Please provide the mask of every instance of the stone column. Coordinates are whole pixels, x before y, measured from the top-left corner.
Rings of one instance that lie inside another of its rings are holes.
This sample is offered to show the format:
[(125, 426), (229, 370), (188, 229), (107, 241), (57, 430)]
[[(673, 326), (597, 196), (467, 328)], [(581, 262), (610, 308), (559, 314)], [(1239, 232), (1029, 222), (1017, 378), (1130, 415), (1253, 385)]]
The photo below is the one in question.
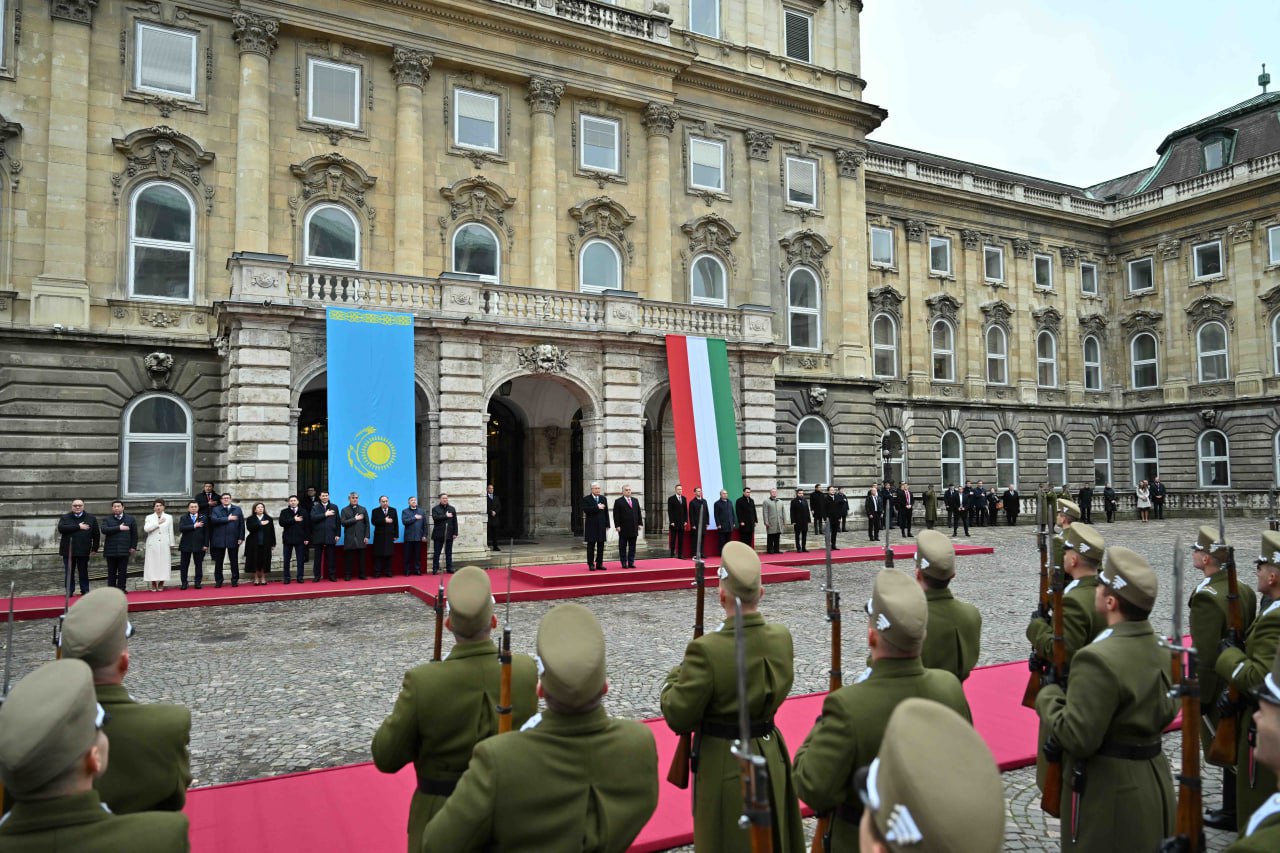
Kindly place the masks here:
[[(1261, 241), (1254, 241), (1255, 229), (1253, 220), (1246, 220), (1229, 226), (1224, 244), (1225, 269), (1229, 271), (1236, 323), (1229, 336), (1229, 367), (1234, 377), (1236, 396), (1248, 396), (1262, 393), (1264, 372), (1261, 367), (1270, 361), (1269, 345), (1270, 337), (1266, 314), (1252, 306), (1257, 306), (1254, 283), (1262, 278), (1261, 267), (1265, 267), (1268, 250), (1266, 229), (1261, 229)], [(1255, 265), (1255, 250), (1259, 253)]]
[[(1194, 337), (1184, 332), (1186, 315), (1182, 305), (1187, 288), (1181, 284), (1189, 275), (1182, 254), (1182, 240), (1174, 237), (1158, 242), (1153, 265), (1157, 293), (1162, 305), (1163, 316), (1158, 342), (1158, 376), (1165, 404), (1187, 402), (1190, 385), (1198, 380)], [(1126, 342), (1126, 364), (1129, 355)]]
[(424, 275), (424, 210), (423, 87), (428, 77), (433, 57), (422, 51), (398, 46), (393, 49), (391, 70), (397, 84), (395, 159), (394, 238), (394, 272), (400, 275), (419, 276)]
[(825, 307), (830, 329), (841, 328), (837, 361), (833, 368), (838, 375), (869, 377), (873, 372), (869, 357), (870, 349), (870, 328), (863, 314), (846, 310), (846, 306), (867, 304), (869, 290), (866, 217), (864, 185), (860, 173), (866, 154), (864, 149), (837, 149), (839, 229), (837, 266), (832, 287), (833, 298), (826, 299)]
[(672, 298), (672, 273), (670, 160), (670, 137), (679, 114), (672, 106), (651, 102), (646, 109), (644, 124), (648, 132), (647, 147), (647, 247), (648, 287), (644, 297), (650, 300), (669, 302)]
[(780, 290), (772, 286), (773, 266), (770, 261), (772, 247), (777, 245), (777, 236), (773, 232), (771, 212), (775, 209), (771, 199), (771, 191), (774, 184), (770, 164), (771, 152), (775, 142), (774, 134), (760, 130), (747, 130), (746, 137), (749, 171), (750, 234), (748, 241), (750, 256), (750, 290), (745, 303), (770, 306), (776, 310), (784, 310), (783, 300), (776, 295)]
[(235, 251), (269, 252), (270, 111), (269, 60), (277, 45), (278, 21), (241, 11), (232, 13), (233, 37), (239, 46), (240, 57), (235, 196)]
[(530, 262), (528, 286), (550, 289), (558, 289), (556, 237), (558, 218), (556, 191), (558, 177), (557, 172), (555, 134), (555, 117), (564, 89), (564, 83), (536, 77), (529, 80), (526, 98), (531, 107), (530, 216)]
[(604, 351), (603, 374), (604, 372), (602, 434), (604, 470), (601, 480), (604, 492), (610, 497), (610, 503), (622, 494), (622, 487), (628, 484), (632, 487), (634, 499), (640, 500), (643, 508), (644, 476), (644, 460), (643, 413), (640, 398), (640, 353), (608, 348)]
[(486, 534), (483, 493), (487, 475), (487, 447), (485, 402), (483, 392), (483, 345), (475, 336), (449, 335), (440, 342), (440, 363), (448, 367), (439, 377), (439, 492), (449, 493), (451, 505), (458, 507), (459, 535), (453, 546), (455, 566), (484, 557), (486, 550)]
[(744, 485), (752, 488), (753, 492), (767, 496), (769, 489), (777, 486), (777, 414), (775, 410), (775, 376), (772, 366), (773, 352), (752, 350), (739, 355), (741, 389), (742, 467)]

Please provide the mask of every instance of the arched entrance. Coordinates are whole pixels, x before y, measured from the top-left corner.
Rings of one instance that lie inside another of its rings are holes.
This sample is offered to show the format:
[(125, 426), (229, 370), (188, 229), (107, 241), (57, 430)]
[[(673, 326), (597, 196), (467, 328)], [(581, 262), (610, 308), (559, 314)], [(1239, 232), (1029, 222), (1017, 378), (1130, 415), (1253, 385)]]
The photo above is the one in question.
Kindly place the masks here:
[[(670, 391), (664, 388), (650, 396), (644, 407), (644, 477), (646, 502), (645, 513), (647, 534), (665, 534), (667, 529), (666, 514), (666, 502), (669, 495), (673, 494), (675, 484), (679, 481), (675, 450), (674, 427), (671, 411)], [(694, 495), (693, 489), (696, 484), (685, 484), (685, 498), (692, 499)]]
[(514, 409), (497, 397), (490, 399), (488, 410), (487, 438), (488, 450), (487, 462), (488, 482), (494, 485), (496, 494), (501, 502), (501, 514), (498, 525), (497, 539), (500, 544), (512, 538), (524, 538), (526, 534), (523, 474), (525, 470), (525, 425)]

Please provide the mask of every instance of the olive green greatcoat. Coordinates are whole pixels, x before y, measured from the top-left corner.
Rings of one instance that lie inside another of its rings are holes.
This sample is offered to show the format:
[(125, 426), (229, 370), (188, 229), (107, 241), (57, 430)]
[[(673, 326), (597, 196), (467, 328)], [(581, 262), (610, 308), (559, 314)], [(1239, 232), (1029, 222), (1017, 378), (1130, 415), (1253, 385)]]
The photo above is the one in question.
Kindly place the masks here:
[(1218, 676), (1233, 683), (1241, 694), (1243, 708), (1238, 727), (1237, 774), (1237, 818), (1242, 825), (1270, 795), (1277, 791), (1277, 777), (1273, 771), (1260, 763), (1252, 762), (1248, 741), (1256, 701), (1249, 698), (1270, 671), (1280, 639), (1280, 600), (1276, 600), (1261, 611), (1246, 634), (1245, 649), (1228, 648), (1219, 655), (1215, 668)]
[[(682, 664), (671, 671), (662, 689), (661, 709), (668, 726), (677, 733), (700, 732), (704, 724), (738, 727), (738, 688), (734, 624), (730, 619), (719, 629), (690, 642)], [(738, 763), (730, 754), (731, 739), (701, 735), (694, 738), (697, 752), (693, 795), (695, 848), (699, 851), (751, 851), (749, 834), (736, 824), (744, 806)], [(768, 624), (760, 613), (750, 613), (743, 616), (749, 720), (759, 722), (771, 720), (788, 695), (793, 683), (793, 643), (789, 631), (782, 625)], [(805, 847), (797, 797), (792, 783), (790, 756), (781, 732), (775, 729), (768, 737), (752, 737), (751, 752), (767, 757), (774, 836), (773, 850), (779, 853), (800, 853)]]
[[(1202, 579), (1191, 595), (1189, 601), (1189, 626), (1193, 646), (1197, 652), (1197, 672), (1200, 692), (1202, 719), (1205, 725), (1202, 747), (1206, 756), (1211, 745), (1211, 732), (1219, 720), (1216, 701), (1226, 684), (1215, 672), (1219, 643), (1227, 636), (1229, 628), (1228, 603), (1228, 577), (1224, 570)], [(1253, 589), (1242, 583), (1237, 584), (1243, 623), (1242, 637), (1246, 635), (1254, 620), (1256, 611), (1256, 595)]]
[[(829, 694), (824, 701), (822, 713), (796, 754), (794, 772), (796, 789), (805, 802), (820, 813), (841, 806), (861, 811), (861, 802), (852, 778), (857, 770), (870, 764), (877, 754), (892, 711), (901, 702), (912, 697), (931, 699), (947, 706), (971, 722), (972, 717), (959, 680), (950, 672), (925, 668), (919, 658), (880, 659), (855, 682)], [(856, 853), (859, 849), (858, 825), (840, 817), (832, 820), (831, 851), (838, 853)]]
[(48, 800), (17, 803), (0, 826), (0, 849), (6, 853), (117, 853), (122, 850), (131, 853), (176, 853), (189, 850), (187, 816), (173, 812), (153, 812), (117, 815), (105, 810), (96, 790)]
[[(1068, 667), (1077, 652), (1086, 646), (1106, 627), (1105, 618), (1095, 608), (1095, 597), (1098, 580), (1096, 575), (1089, 575), (1072, 581), (1065, 587), (1062, 601), (1065, 651)], [(1044, 661), (1053, 661), (1053, 631), (1051, 623), (1037, 617), (1032, 619), (1027, 628), (1026, 635), (1034, 650)]]
[(927, 668), (944, 670), (952, 673), (962, 682), (968, 678), (979, 657), (982, 619), (978, 609), (972, 604), (955, 599), (949, 589), (924, 589), (928, 610), (927, 632), (921, 654), (922, 663)]
[[(1035, 707), (1049, 732), (1063, 750), (1063, 784), (1061, 804), (1062, 850), (1156, 851), (1162, 839), (1173, 833), (1175, 807), (1170, 767), (1162, 751), (1147, 761), (1098, 755), (1103, 745), (1142, 746), (1159, 743), (1164, 729), (1174, 718), (1179, 707), (1170, 696), (1170, 652), (1161, 646), (1148, 621), (1120, 622), (1102, 633), (1074, 656), (1067, 692), (1054, 683), (1040, 690)], [(1085, 782), (1078, 813), (1078, 833), (1073, 841), (1071, 828), (1073, 775), (1076, 765), (1083, 765)]]
[[(1266, 801), (1262, 810), (1246, 820), (1241, 829), (1242, 837), (1225, 849), (1225, 853), (1276, 853), (1280, 848), (1280, 792)], [(1243, 834), (1256, 817), (1257, 822), (1254, 826), (1254, 831), (1247, 836)]]
[(658, 793), (657, 753), (653, 735), (644, 724), (610, 718), (602, 706), (583, 715), (568, 715), (545, 710), (528, 728), (490, 738), (477, 744), (470, 763), (455, 791), (426, 827), (420, 849), (424, 853), (462, 853), (489, 849), (506, 853), (623, 853), (643, 828), (656, 809)]
[(938, 495), (931, 485), (924, 494), (925, 514), (925, 522), (927, 527), (931, 528), (936, 525), (938, 517)]
[[(391, 713), (382, 723), (371, 742), (374, 764), (383, 772), (394, 773), (412, 761), (419, 780), (456, 781), (467, 767), (475, 744), (498, 733), (497, 706), (500, 694), (501, 667), (496, 644), (489, 639), (456, 645), (444, 661), (419, 665), (405, 674), (402, 688)], [(529, 655), (513, 654), (512, 681), (513, 728), (518, 728), (537, 712), (537, 669)], [(443, 795), (428, 795), (415, 790), (410, 803), (408, 830), (409, 851), (417, 848), (424, 827), (448, 798)]]
[(187, 788), (191, 781), (189, 750), (191, 715), (186, 707), (169, 704), (139, 704), (132, 699), (123, 685), (96, 685), (95, 690), (98, 702), (111, 717), (104, 729), (110, 741), (110, 758), (106, 772), (94, 784), (103, 802), (117, 815), (156, 810), (181, 811), (185, 805)]

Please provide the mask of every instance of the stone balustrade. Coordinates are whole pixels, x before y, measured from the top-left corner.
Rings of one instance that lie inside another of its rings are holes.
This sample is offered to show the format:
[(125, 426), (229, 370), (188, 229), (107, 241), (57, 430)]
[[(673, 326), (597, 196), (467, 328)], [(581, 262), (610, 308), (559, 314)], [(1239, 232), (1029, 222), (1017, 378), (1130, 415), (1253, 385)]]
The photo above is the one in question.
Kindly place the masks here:
[[(643, 12), (627, 9), (603, 0), (492, 0), (498, 3), (528, 10), (583, 24), (606, 31), (666, 44), (670, 43), (671, 17), (658, 11)], [(664, 4), (656, 4), (658, 8), (666, 8)]]

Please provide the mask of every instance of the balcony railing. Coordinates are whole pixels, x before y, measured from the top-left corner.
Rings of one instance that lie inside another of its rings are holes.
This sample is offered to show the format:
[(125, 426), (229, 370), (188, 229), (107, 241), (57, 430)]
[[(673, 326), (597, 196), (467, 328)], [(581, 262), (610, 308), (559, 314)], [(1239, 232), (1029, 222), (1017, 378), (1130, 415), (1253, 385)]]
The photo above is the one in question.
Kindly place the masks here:
[(579, 23), (609, 32), (669, 44), (671, 19), (668, 15), (657, 12), (638, 12), (601, 0), (493, 0), (495, 2), (536, 12)]

